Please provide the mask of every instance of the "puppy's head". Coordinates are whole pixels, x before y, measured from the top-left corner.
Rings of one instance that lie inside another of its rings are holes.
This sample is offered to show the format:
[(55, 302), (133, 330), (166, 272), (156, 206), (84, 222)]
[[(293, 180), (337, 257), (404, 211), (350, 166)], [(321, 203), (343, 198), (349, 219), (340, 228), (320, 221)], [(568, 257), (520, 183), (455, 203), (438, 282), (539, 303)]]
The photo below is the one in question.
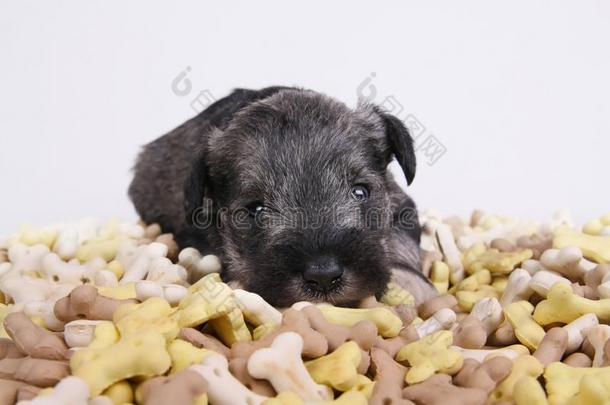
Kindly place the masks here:
[[(262, 296), (274, 305), (285, 306), (300, 300), (331, 302), (348, 306), (365, 297), (382, 292), (391, 277), (387, 260), (387, 243), (392, 215), (386, 172), (387, 165), (395, 155), (410, 184), (415, 174), (415, 160), (411, 136), (400, 121), (370, 105), (351, 110), (341, 103), (315, 92), (300, 90), (286, 90), (249, 105), (236, 114), (226, 129), (216, 131), (209, 137), (185, 190), (186, 218), (218, 227), (226, 260), (225, 277)], [(215, 220), (201, 219), (215, 216)]]

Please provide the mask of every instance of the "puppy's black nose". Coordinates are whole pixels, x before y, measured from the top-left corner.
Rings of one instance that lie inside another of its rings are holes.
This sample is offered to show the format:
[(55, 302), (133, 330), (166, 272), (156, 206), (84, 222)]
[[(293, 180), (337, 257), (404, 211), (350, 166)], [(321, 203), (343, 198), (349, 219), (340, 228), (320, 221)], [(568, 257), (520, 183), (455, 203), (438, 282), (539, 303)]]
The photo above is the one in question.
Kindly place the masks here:
[(331, 256), (321, 256), (309, 262), (303, 273), (303, 277), (306, 282), (316, 289), (321, 290), (329, 290), (338, 285), (341, 279), (344, 270), (337, 260), (337, 259)]

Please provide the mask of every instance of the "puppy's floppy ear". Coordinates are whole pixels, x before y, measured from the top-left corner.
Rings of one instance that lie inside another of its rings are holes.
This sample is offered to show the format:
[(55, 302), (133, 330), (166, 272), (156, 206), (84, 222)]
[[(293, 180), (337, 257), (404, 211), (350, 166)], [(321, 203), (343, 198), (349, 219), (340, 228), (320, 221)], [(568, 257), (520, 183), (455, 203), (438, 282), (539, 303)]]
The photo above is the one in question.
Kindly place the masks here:
[(184, 186), (184, 204), (185, 220), (188, 225), (195, 225), (195, 217), (201, 213), (196, 212), (202, 207), (206, 189), (208, 169), (206, 163), (203, 151), (197, 153), (191, 165), (190, 172), (186, 179)]
[(411, 184), (415, 176), (416, 168), (416, 160), (412, 138), (408, 130), (402, 122), (397, 117), (385, 112), (380, 107), (375, 107), (375, 111), (380, 115), (385, 126), (385, 130), (387, 141), (390, 147), (403, 171), (409, 185)]

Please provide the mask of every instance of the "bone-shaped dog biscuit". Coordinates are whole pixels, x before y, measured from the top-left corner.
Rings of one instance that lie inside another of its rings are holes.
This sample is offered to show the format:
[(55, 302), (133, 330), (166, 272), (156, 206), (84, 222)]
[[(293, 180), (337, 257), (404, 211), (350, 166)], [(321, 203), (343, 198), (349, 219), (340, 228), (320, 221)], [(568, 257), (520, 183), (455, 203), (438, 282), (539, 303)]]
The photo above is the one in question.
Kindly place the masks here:
[(22, 313), (16, 312), (8, 315), (4, 320), (4, 328), (21, 352), (35, 358), (54, 360), (63, 360), (67, 358), (68, 354), (66, 345), (60, 337), (33, 323), (27, 316)]
[(518, 340), (532, 351), (536, 350), (541, 341), (544, 337), (545, 333), (544, 329), (537, 323), (534, 320), (531, 315), (534, 309), (533, 305), (526, 301), (518, 301), (511, 304), (504, 308), (504, 314), (506, 319), (511, 325)]
[(242, 384), (229, 372), (227, 359), (223, 356), (216, 354), (211, 354), (204, 359), (201, 363), (190, 367), (187, 369), (197, 372), (207, 381), (208, 385), (207, 394), (211, 403), (217, 405), (227, 405), (240, 404), (257, 405), (263, 403), (267, 398), (251, 391)]
[(64, 339), (69, 348), (74, 348), (85, 347), (89, 345), (93, 339), (95, 329), (100, 324), (109, 321), (74, 320), (66, 324), (64, 330)]
[(582, 279), (587, 272), (595, 268), (596, 264), (584, 258), (581, 249), (576, 246), (569, 246), (561, 249), (548, 249), (540, 256), (540, 261), (543, 266), (548, 269), (559, 273), (574, 280)]
[(569, 323), (583, 315), (590, 313), (595, 314), (601, 322), (610, 322), (610, 299), (594, 300), (587, 299), (574, 294), (571, 287), (562, 283), (557, 283), (550, 289), (546, 299), (538, 304), (535, 309), (533, 316), (536, 321), (541, 325), (546, 325), (555, 322)]
[(355, 342), (351, 341), (345, 343), (328, 355), (306, 362), (305, 367), (316, 383), (321, 384), (325, 384), (335, 389), (343, 392), (352, 389), (357, 382), (358, 374), (358, 366), (361, 361), (362, 356), (360, 347)]
[(495, 274), (508, 274), (521, 263), (526, 260), (532, 258), (533, 252), (528, 249), (512, 252), (501, 252), (496, 249), (489, 249), (477, 255), (464, 256), (465, 263), (464, 267), (469, 274), (475, 273), (481, 270), (486, 269)]
[(265, 301), (263, 298), (256, 294), (239, 289), (234, 289), (233, 291), (239, 306), (242, 311), (245, 318), (251, 323), (256, 326), (264, 324), (273, 324), (280, 325), (282, 318), (282, 314), (276, 309)]
[(295, 332), (286, 332), (277, 336), (273, 341), (271, 347), (259, 349), (251, 355), (248, 364), (248, 372), (255, 378), (268, 380), (277, 392), (292, 391), (305, 400), (317, 401), (332, 399), (332, 393), (323, 385), (316, 384), (308, 372), (300, 357), (303, 346), (303, 339)]
[(406, 361), (411, 367), (406, 376), (406, 383), (411, 384), (423, 381), (432, 375), (437, 372), (448, 374), (455, 374), (461, 368), (463, 361), (462, 353), (448, 348), (452, 343), (452, 332), (441, 330), (425, 337), (419, 340), (408, 344), (400, 350), (396, 357), (398, 361)]
[(317, 305), (328, 322), (349, 327), (353, 326), (357, 323), (364, 320), (371, 320), (377, 327), (380, 335), (384, 337), (393, 337), (398, 335), (402, 326), (402, 322), (398, 316), (393, 313), (390, 309), (382, 307), (372, 308), (347, 308), (337, 307), (326, 304)]
[(319, 309), (313, 305), (309, 305), (300, 310), (307, 316), (312, 328), (326, 337), (329, 349), (333, 351), (348, 340), (353, 340), (364, 350), (368, 350), (373, 345), (377, 338), (377, 328), (370, 320), (362, 321), (349, 328), (344, 326), (334, 324), (327, 321)]
[(95, 287), (88, 285), (84, 285), (74, 288), (68, 296), (61, 299), (55, 303), (54, 310), (55, 316), (61, 321), (68, 322), (80, 319), (99, 320), (112, 320), (113, 313), (119, 306), (128, 303), (135, 303), (135, 300), (118, 300), (101, 296)]
[(200, 398), (205, 395), (208, 385), (207, 381), (198, 373), (190, 369), (186, 369), (178, 373), (165, 377), (157, 377), (150, 379), (143, 383), (142, 394), (144, 403), (148, 405), (164, 405), (170, 403), (174, 405), (191, 405)]
[(553, 247), (557, 249), (572, 246), (576, 246), (580, 248), (584, 256), (589, 259), (598, 263), (610, 263), (610, 236), (604, 236), (588, 235), (574, 230), (566, 226), (562, 226), (555, 229), (554, 234)]
[(567, 403), (569, 399), (575, 396), (579, 391), (581, 382), (583, 378), (590, 376), (602, 375), (606, 378), (610, 378), (610, 367), (593, 368), (575, 367), (571, 367), (560, 362), (556, 362), (548, 365), (544, 372), (545, 385), (550, 404), (560, 404)]
[(202, 348), (198, 348), (185, 340), (175, 339), (167, 347), (168, 352), (171, 357), (171, 367), (170, 372), (171, 374), (179, 372), (194, 364), (197, 364), (202, 362), (204, 358), (213, 353), (212, 351)]
[(204, 277), (188, 288), (188, 295), (180, 301), (178, 306), (179, 310), (176, 314), (180, 327), (193, 327), (212, 319), (225, 315), (237, 308), (237, 305), (234, 294), (230, 287), (221, 281), (217, 273), (213, 273)]
[(535, 357), (528, 355), (524, 355), (516, 358), (513, 362), (513, 366), (510, 373), (497, 387), (491, 394), (491, 398), (495, 401), (512, 401), (513, 399), (515, 385), (521, 378), (529, 376), (537, 378), (543, 373), (544, 368), (540, 362)]

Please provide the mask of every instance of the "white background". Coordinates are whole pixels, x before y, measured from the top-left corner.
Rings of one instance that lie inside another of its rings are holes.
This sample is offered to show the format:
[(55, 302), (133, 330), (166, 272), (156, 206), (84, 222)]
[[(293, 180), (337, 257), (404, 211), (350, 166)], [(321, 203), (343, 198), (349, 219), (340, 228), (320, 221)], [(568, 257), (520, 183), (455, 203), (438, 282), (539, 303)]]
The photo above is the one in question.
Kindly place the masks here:
[[(427, 165), (422, 152), (412, 194), (421, 207), (434, 207), (446, 213), (467, 213), (477, 206), (498, 213), (546, 220), (556, 208), (569, 207), (580, 222), (610, 210), (607, 158), (610, 150), (610, 1), (380, 1), (234, 2), (213, 2), (89, 1), (20, 1), (0, 2), (0, 233), (10, 232), (21, 222), (41, 224), (86, 216), (136, 218), (126, 194), (132, 162), (140, 146), (195, 115), (189, 103), (203, 89), (220, 98), (236, 86), (256, 88), (273, 84), (297, 85), (319, 90), (354, 105), (358, 87), (373, 71), (378, 103), (391, 94), (412, 114), (446, 147), (446, 153), (432, 166)], [(192, 92), (180, 97), (171, 90), (172, 80), (188, 66)]]

